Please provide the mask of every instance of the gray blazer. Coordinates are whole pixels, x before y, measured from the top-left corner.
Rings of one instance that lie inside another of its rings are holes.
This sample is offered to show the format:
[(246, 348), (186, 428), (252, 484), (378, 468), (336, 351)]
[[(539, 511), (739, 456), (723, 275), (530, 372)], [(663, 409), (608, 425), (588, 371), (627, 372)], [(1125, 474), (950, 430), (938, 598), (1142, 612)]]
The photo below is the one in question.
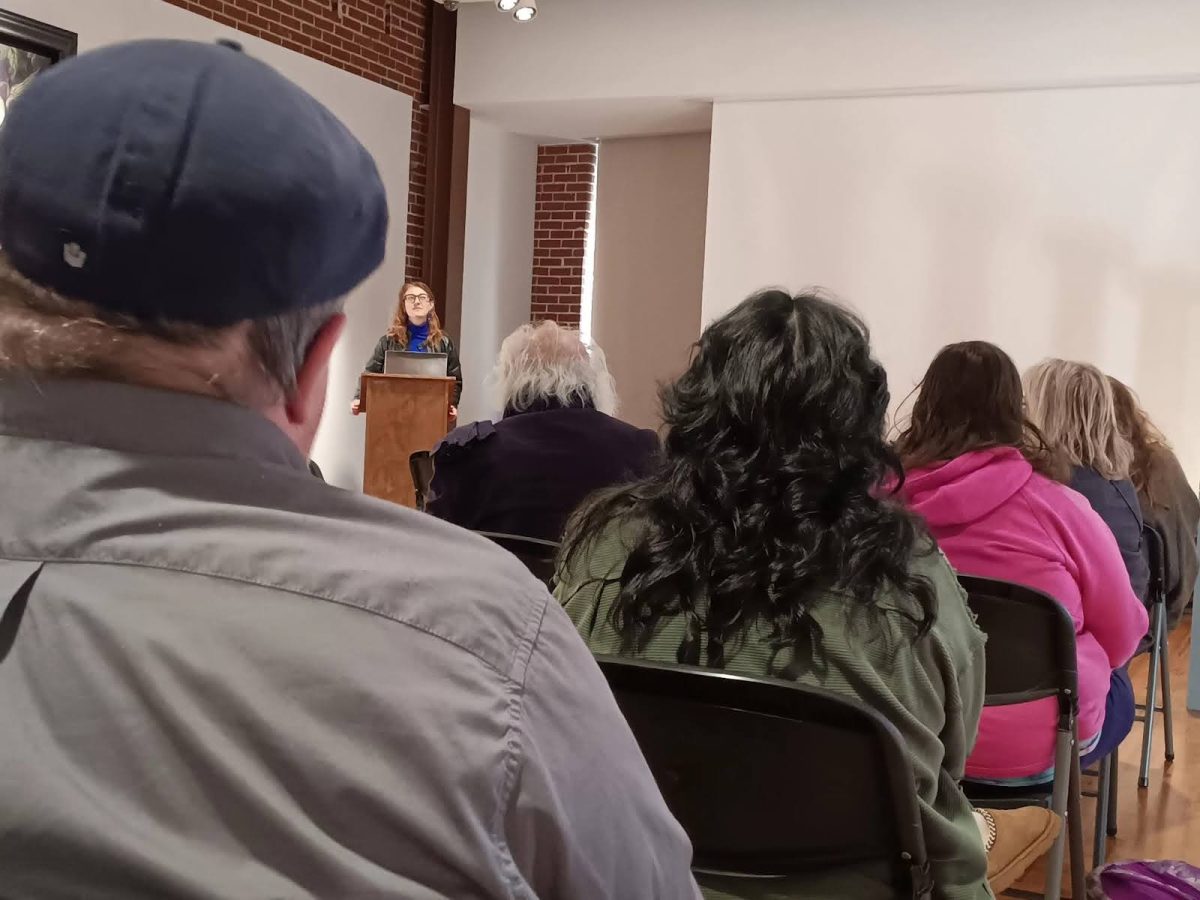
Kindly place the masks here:
[(213, 400), (95, 382), (21, 382), (0, 380), (0, 455), (5, 460), (0, 545), (0, 893), (12, 897), (235, 898), (696, 898), (688, 840), (665, 805), (595, 662), (562, 609), (515, 559), (485, 541), (425, 515), (326, 485), (310, 475), (303, 457), (275, 426), (251, 411)]

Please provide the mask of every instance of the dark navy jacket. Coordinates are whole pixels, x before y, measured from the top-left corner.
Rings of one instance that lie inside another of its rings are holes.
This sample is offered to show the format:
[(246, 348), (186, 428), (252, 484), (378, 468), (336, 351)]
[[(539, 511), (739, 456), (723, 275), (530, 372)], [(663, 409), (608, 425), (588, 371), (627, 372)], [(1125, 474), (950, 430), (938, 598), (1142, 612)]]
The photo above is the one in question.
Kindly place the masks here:
[(436, 516), (472, 530), (505, 533), (559, 542), (569, 516), (593, 491), (647, 475), (657, 459), (660, 444), (654, 432), (637, 428), (591, 408), (572, 407), (507, 414), (500, 422), (477, 422), (455, 429), (434, 450), (435, 473), (428, 510)]
[(1149, 581), (1149, 568), (1142, 540), (1143, 516), (1134, 486), (1129, 480), (1108, 480), (1092, 467), (1073, 467), (1069, 486), (1084, 496), (1113, 532), (1129, 574), (1131, 586), (1139, 598), (1146, 600)]

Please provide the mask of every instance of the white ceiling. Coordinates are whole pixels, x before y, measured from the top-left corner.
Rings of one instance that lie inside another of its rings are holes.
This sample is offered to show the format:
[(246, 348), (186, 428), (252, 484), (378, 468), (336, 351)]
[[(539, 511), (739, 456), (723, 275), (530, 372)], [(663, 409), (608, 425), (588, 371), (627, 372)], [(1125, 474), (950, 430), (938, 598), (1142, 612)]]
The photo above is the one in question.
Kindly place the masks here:
[(700, 133), (711, 131), (712, 102), (671, 98), (602, 99), (479, 104), (471, 112), (511, 131), (537, 137), (544, 142), (592, 141), (635, 136)]
[(1165, 0), (1131, 5), (1125, 0), (1014, 0), (988, 5), (945, 0), (898, 3), (893, 0), (567, 0), (538, 0), (542, 12), (532, 24), (518, 24), (494, 9), (494, 0), (474, 0), (459, 10), (455, 102), (513, 131), (568, 140), (701, 131), (709, 127), (713, 101), (810, 99), (1077, 87), (1200, 79), (1200, 4), (1194, 0)]

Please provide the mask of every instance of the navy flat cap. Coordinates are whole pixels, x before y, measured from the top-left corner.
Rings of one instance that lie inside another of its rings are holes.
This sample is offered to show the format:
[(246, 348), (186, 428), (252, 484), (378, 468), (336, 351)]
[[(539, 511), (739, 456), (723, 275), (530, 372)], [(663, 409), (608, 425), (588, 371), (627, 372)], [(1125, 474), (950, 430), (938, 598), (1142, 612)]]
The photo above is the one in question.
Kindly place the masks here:
[(113, 45), (66, 61), (37, 76), (9, 111), (0, 132), (0, 246), (18, 271), (36, 283), (106, 310), (146, 320), (168, 320), (217, 327), (324, 303), (347, 293), (378, 267), (384, 257), (388, 216), (385, 193), (372, 157), (332, 113), (293, 83), (232, 45), (158, 40)]

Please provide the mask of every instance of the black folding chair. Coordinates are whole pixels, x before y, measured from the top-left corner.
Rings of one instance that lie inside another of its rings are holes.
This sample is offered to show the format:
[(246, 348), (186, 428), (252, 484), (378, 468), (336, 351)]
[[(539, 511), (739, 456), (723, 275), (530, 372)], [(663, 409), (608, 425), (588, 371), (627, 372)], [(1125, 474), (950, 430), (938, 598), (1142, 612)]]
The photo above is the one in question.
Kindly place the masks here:
[(416, 508), (420, 511), (426, 511), (429, 498), (431, 485), (434, 474), (434, 464), (432, 455), (430, 451), (418, 451), (411, 454), (409, 458), (410, 471), (414, 487), (416, 499)]
[(897, 895), (928, 899), (932, 889), (913, 772), (899, 732), (883, 716), (859, 702), (826, 691), (781, 681), (742, 677), (711, 669), (644, 662), (600, 655), (598, 660), (669, 807), (690, 837), (694, 850), (693, 869), (698, 873), (767, 881), (871, 863), (896, 886)]
[[(1062, 871), (1067, 840), (1070, 844), (1072, 896), (1080, 899), (1086, 895), (1081, 814), (1081, 778), (1077, 731), (1078, 689), (1074, 623), (1064, 608), (1052, 598), (1031, 588), (1007, 582), (959, 575), (980, 628), (987, 635), (985, 706), (1009, 705), (1053, 697), (1059, 702), (1055, 741), (1055, 775), (1049, 789), (1049, 808), (1064, 819), (1064, 827), (1048, 855), (1045, 898), (1055, 900), (1061, 897)], [(999, 788), (964, 781), (963, 789), (975, 803), (994, 806), (1047, 805), (1045, 788)], [(1106, 799), (1097, 802), (1107, 811)]]
[[(1163, 715), (1165, 759), (1168, 764), (1174, 760), (1173, 724), (1166, 602), (1165, 543), (1160, 531), (1147, 524), (1143, 529), (1143, 543), (1146, 548), (1150, 572), (1149, 595), (1151, 628), (1151, 641), (1146, 700), (1137, 706), (1140, 713), (1136, 720), (1144, 723), (1139, 780), (1139, 788), (1148, 788), (1149, 782), (1155, 712)], [(1160, 676), (1163, 695), (1162, 705), (1158, 705), (1158, 693)]]
[(558, 543), (522, 536), (481, 531), (476, 533), (492, 541), (514, 555), (528, 568), (531, 573), (549, 587), (555, 574), (555, 562), (559, 547)]

